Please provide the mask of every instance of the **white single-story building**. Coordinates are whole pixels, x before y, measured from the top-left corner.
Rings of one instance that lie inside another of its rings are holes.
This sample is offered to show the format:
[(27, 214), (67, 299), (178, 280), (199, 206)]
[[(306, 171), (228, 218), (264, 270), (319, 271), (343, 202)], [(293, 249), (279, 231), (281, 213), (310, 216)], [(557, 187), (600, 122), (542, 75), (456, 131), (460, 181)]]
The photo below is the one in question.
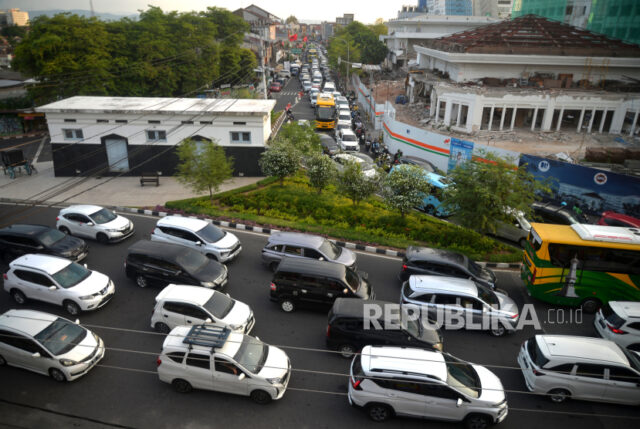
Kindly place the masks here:
[(77, 96), (38, 107), (36, 111), (45, 113), (51, 139), (55, 176), (124, 174), (139, 175), (143, 172), (159, 172), (164, 175), (173, 175), (178, 161), (175, 146), (186, 139), (201, 141), (212, 141), (223, 147), (227, 155), (234, 157), (234, 175), (247, 176), (262, 176), (258, 163), (259, 156), (264, 150), (271, 133), (271, 112), (275, 105), (275, 100), (123, 97)]

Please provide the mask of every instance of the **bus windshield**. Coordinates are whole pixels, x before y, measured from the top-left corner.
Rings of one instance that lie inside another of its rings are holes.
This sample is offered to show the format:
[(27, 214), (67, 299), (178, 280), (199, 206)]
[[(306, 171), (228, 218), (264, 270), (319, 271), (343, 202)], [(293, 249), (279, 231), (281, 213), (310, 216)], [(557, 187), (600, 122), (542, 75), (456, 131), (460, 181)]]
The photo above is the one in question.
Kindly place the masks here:
[(329, 121), (334, 120), (336, 109), (335, 111), (335, 107), (318, 107), (316, 111), (316, 119), (319, 120), (324, 120)]

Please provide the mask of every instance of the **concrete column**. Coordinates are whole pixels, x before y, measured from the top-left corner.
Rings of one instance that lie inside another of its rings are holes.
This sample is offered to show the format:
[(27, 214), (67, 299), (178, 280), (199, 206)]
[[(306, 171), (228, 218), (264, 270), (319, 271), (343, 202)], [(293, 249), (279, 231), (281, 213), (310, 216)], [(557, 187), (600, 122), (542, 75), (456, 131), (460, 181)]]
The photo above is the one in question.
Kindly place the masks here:
[(640, 111), (636, 111), (634, 115), (634, 118), (632, 122), (631, 130), (629, 134), (630, 137), (632, 137), (634, 133)]
[(584, 117), (585, 111), (584, 107), (583, 109), (581, 109), (580, 117), (578, 123), (576, 132), (581, 132), (581, 129)]
[(591, 133), (592, 126), (594, 121), (596, 109), (594, 108), (593, 110), (592, 108), (590, 120), (588, 126), (587, 132), (590, 133)]
[(488, 130), (490, 131), (492, 127), (493, 118), (495, 106), (492, 106), (490, 112), (490, 114), (488, 126)]
[(599, 133), (602, 133), (603, 131), (605, 120), (607, 115), (607, 111), (606, 108), (603, 112), (600, 123), (599, 128)]
[(538, 110), (537, 106), (534, 110), (534, 112), (532, 120), (531, 131), (534, 131), (537, 118)]
[(514, 126), (516, 117), (517, 106), (514, 106), (513, 109), (512, 116), (510, 124), (510, 131), (513, 131)]
[(504, 122), (506, 115), (506, 110), (507, 110), (506, 106), (503, 106), (502, 110), (502, 114), (501, 117), (499, 130), (502, 131), (503, 129)]
[(563, 114), (564, 114), (564, 108), (561, 108), (558, 119), (558, 122), (556, 126), (556, 131), (559, 131), (561, 126)]
[(436, 97), (435, 110), (435, 116), (434, 123), (437, 123), (439, 119), (440, 101), (439, 96), (437, 99)]
[(459, 103), (458, 106), (458, 111), (456, 125), (458, 127), (460, 126), (461, 118), (462, 104)]
[(444, 121), (445, 125), (450, 126), (451, 124), (451, 113), (452, 101), (450, 100), (446, 100), (445, 103), (445, 112)]

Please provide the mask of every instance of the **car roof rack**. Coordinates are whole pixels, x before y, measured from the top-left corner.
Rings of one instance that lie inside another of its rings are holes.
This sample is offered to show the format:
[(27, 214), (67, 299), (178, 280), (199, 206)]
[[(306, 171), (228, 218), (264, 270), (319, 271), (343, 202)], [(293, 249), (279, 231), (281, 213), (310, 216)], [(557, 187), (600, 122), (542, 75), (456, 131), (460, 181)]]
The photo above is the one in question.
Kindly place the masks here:
[(221, 348), (226, 342), (230, 333), (230, 329), (226, 328), (203, 324), (204, 325), (198, 325), (192, 326), (189, 332), (184, 339), (183, 343), (188, 344), (190, 351), (194, 345), (215, 348)]

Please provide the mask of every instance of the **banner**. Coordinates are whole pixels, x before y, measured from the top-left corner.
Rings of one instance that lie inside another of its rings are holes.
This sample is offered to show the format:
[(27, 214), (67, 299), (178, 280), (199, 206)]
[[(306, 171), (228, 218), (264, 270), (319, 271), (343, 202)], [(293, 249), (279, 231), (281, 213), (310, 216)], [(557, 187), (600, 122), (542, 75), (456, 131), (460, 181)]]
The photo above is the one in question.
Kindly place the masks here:
[(448, 162), (448, 167), (447, 172), (451, 171), (460, 165), (468, 161), (471, 161), (473, 152), (474, 144), (473, 142), (466, 141), (455, 138), (451, 138), (449, 159)]
[(610, 210), (638, 218), (640, 218), (640, 178), (540, 157), (522, 154), (520, 160), (520, 165), (526, 165), (526, 169), (537, 178), (551, 180), (552, 195), (544, 195), (544, 200), (560, 204), (564, 201), (568, 206), (576, 205), (584, 212), (598, 216), (604, 211)]

